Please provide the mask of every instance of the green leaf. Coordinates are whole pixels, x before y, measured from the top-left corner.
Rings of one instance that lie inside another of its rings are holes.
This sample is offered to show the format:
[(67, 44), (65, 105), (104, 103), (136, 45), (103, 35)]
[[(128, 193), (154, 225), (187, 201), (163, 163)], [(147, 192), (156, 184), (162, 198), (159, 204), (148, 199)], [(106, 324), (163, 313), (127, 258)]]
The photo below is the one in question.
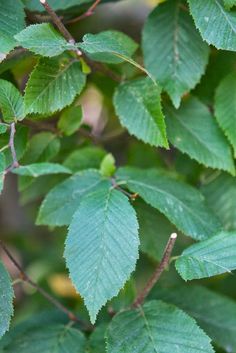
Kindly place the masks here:
[(225, 8), (222, 0), (188, 0), (190, 9), (192, 15), (196, 26), (199, 30), (203, 39), (209, 44), (213, 45), (218, 49), (220, 49), (236, 51), (236, 12), (232, 11), (227, 11)]
[(80, 106), (73, 106), (68, 108), (62, 113), (58, 122), (58, 127), (59, 129), (64, 135), (69, 136), (73, 134), (80, 128), (82, 121), (83, 116), (82, 107)]
[(13, 170), (13, 173), (23, 176), (27, 176), (38, 177), (43, 175), (54, 174), (61, 174), (59, 173), (67, 174), (71, 174), (71, 171), (67, 168), (61, 165), (56, 163), (51, 163), (45, 162), (43, 163), (37, 163), (29, 165), (23, 166), (18, 167)]
[(54, 59), (48, 59), (41, 59), (33, 71), (27, 83), (24, 100), (26, 113), (28, 114), (32, 113), (51, 114), (59, 110), (61, 110), (72, 103), (76, 96), (80, 94), (85, 84), (86, 77), (82, 72), (80, 63), (77, 61), (69, 61), (64, 63)]
[(11, 318), (13, 314), (13, 302), (14, 294), (12, 286), (10, 277), (8, 273), (2, 263), (0, 261), (0, 338), (2, 337), (9, 328)]
[(6, 166), (6, 162), (5, 155), (4, 154), (0, 152), (0, 172), (3, 172), (5, 170)]
[(48, 23), (43, 23), (41, 24), (31, 25), (16, 35), (15, 34), (15, 38), (22, 47), (26, 48), (35, 53), (47, 57), (51, 57), (56, 56), (61, 54), (67, 50), (75, 50), (76, 48), (74, 44), (68, 43), (60, 33), (58, 33), (52, 25)]
[(231, 73), (224, 78), (221, 82), (216, 91), (215, 100), (215, 112), (216, 118), (221, 128), (222, 128), (233, 147), (234, 151), (234, 155), (236, 156), (236, 138), (235, 134), (236, 128), (236, 105), (235, 101), (236, 87), (236, 73)]
[(22, 162), (24, 164), (30, 164), (38, 162), (42, 162), (49, 161), (55, 157), (58, 153), (60, 149), (60, 141), (58, 137), (54, 134), (50, 132), (42, 132), (35, 134), (29, 141), (27, 147), (27, 149), (24, 155)]
[(160, 95), (160, 89), (148, 78), (144, 79), (141, 79), (121, 84), (116, 90), (114, 97), (114, 103), (116, 111), (122, 125), (127, 128), (130, 133), (143, 141), (155, 146), (168, 147), (168, 142), (166, 136), (166, 132), (164, 118), (161, 108)]
[(87, 170), (77, 174), (73, 176), (61, 183), (57, 185), (48, 193), (41, 206), (39, 212), (37, 219), (37, 225), (45, 225), (56, 226), (69, 225), (71, 221), (73, 215), (78, 208), (81, 201), (83, 197), (87, 194), (92, 192), (102, 181), (101, 175), (97, 171)]
[(87, 308), (89, 312), (92, 324), (94, 323), (97, 315), (102, 306), (110, 299), (117, 295), (134, 270), (138, 254), (139, 239), (138, 238), (138, 225), (136, 215), (126, 196), (120, 192), (114, 189), (108, 181), (103, 181), (103, 183), (82, 200), (76, 212), (70, 225), (64, 254), (72, 281), (77, 290), (84, 299)]
[(209, 167), (225, 170), (234, 175), (235, 173), (235, 169), (230, 147), (227, 141), (207, 107), (196, 98), (192, 97), (183, 102), (179, 110), (177, 110), (170, 106), (165, 106), (165, 111), (168, 137), (171, 143), (182, 152), (187, 154), (192, 158)]
[(222, 232), (217, 235), (199, 243), (195, 244), (184, 250), (181, 256), (177, 259), (176, 264), (176, 268), (179, 273), (184, 280), (188, 280), (204, 278), (228, 272), (230, 273), (232, 270), (236, 269), (236, 259), (235, 255), (236, 249), (236, 232), (235, 231), (231, 232)]
[(25, 27), (25, 23), (24, 19), (25, 15), (22, 2), (13, 0), (0, 0), (0, 11), (1, 15), (0, 22), (0, 54), (6, 54), (14, 48), (17, 44), (13, 36), (20, 31)]
[(232, 352), (236, 351), (236, 303), (231, 299), (221, 294), (219, 294), (201, 286), (188, 286), (190, 285), (167, 289), (163, 289), (159, 287), (155, 294), (151, 296), (156, 299), (160, 299), (166, 301), (179, 307), (195, 319), (200, 326), (214, 341), (217, 345), (223, 348), (227, 352)]
[(217, 233), (220, 228), (219, 222), (212, 212), (206, 207), (203, 197), (200, 192), (189, 185), (171, 178), (158, 170), (144, 170), (133, 168), (120, 168), (117, 174), (119, 183), (125, 183), (132, 192), (138, 193), (141, 198), (153, 207), (156, 208), (168, 218), (179, 230), (197, 240), (205, 239)]
[(222, 173), (202, 186), (201, 190), (204, 195), (209, 206), (215, 213), (219, 218), (224, 226), (224, 228), (228, 230), (232, 230), (236, 229), (236, 178), (229, 175), (225, 173)]
[(83, 42), (78, 44), (78, 47), (84, 51), (87, 54), (94, 60), (102, 62), (117, 64), (122, 62), (127, 58), (131, 58), (133, 54), (134, 54), (138, 47), (137, 43), (133, 41), (130, 37), (121, 32), (115, 31), (106, 31), (96, 34), (86, 34), (83, 38)]
[(0, 108), (2, 112), (3, 118), (4, 121), (8, 123), (18, 120), (23, 120), (24, 116), (25, 116), (23, 110), (23, 98), (17, 88), (11, 83), (7, 81), (0, 79)]
[(160, 301), (151, 301), (136, 309), (123, 312), (114, 317), (108, 329), (107, 336), (107, 353), (132, 353), (136, 352), (149, 353), (168, 353), (173, 352), (190, 353), (214, 353), (210, 338), (205, 334), (203, 330), (198, 327), (195, 321), (181, 310), (174, 306)]
[(106, 154), (106, 152), (102, 149), (97, 147), (87, 146), (89, 147), (84, 147), (74, 151), (69, 154), (69, 155), (64, 162), (64, 165), (70, 169), (74, 172), (75, 172), (86, 169), (92, 168), (99, 169), (101, 163)]
[(4, 352), (11, 353), (31, 353), (34, 351), (46, 353), (84, 353), (86, 346), (86, 340), (83, 334), (79, 330), (62, 325), (58, 324), (53, 324), (49, 327), (47, 324), (42, 327), (35, 328), (35, 329), (24, 332), (18, 336), (9, 343), (5, 348)]
[(193, 88), (199, 81), (205, 70), (208, 60), (209, 51), (208, 47), (202, 40), (194, 25), (192, 18), (183, 7), (182, 1), (177, 0), (173, 0), (158, 5), (149, 16), (144, 27), (142, 44), (144, 55), (145, 66), (148, 70), (170, 96), (175, 106), (179, 107), (181, 98), (184, 94)]
[(100, 169), (100, 173), (105, 177), (110, 177), (115, 173), (116, 169), (114, 156), (110, 153), (103, 158), (103, 159), (101, 163)]
[(223, 0), (224, 4), (224, 5), (226, 8), (226, 9), (230, 10), (231, 8), (232, 7), (236, 5), (236, 0)]
[(149, 256), (156, 261), (160, 261), (162, 257), (168, 240), (170, 236), (173, 232), (176, 232), (176, 228), (160, 213), (155, 209), (150, 206), (138, 198), (135, 202), (134, 205), (137, 215), (140, 229), (139, 230), (141, 246), (140, 245), (140, 250)]

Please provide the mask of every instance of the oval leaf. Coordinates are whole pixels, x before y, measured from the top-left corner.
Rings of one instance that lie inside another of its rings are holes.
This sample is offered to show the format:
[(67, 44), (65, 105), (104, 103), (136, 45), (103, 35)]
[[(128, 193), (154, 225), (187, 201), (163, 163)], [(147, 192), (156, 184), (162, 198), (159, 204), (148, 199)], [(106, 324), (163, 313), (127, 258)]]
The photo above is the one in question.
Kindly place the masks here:
[(159, 146), (168, 147), (168, 144), (166, 136), (166, 131), (164, 119), (161, 108), (160, 95), (160, 89), (148, 78), (144, 79), (141, 79), (122, 84), (117, 89), (114, 96), (114, 103), (116, 111), (122, 125), (127, 128), (130, 133), (143, 141), (155, 146)]
[(23, 110), (23, 98), (17, 88), (11, 83), (7, 81), (0, 79), (0, 108), (2, 112), (3, 118), (4, 121), (8, 123), (13, 122), (17, 120), (23, 120), (24, 116), (25, 116)]
[(212, 212), (206, 207), (203, 197), (198, 190), (184, 183), (171, 178), (155, 170), (142, 170), (134, 168), (121, 168), (117, 174), (119, 181), (124, 182), (131, 191), (137, 193), (149, 204), (164, 214), (179, 229), (193, 238), (198, 240), (207, 238), (218, 232), (220, 228), (219, 222)]
[(138, 254), (139, 239), (138, 238), (138, 225), (136, 215), (126, 196), (113, 188), (108, 181), (104, 181), (96, 190), (85, 198), (81, 203), (70, 225), (64, 254), (73, 284), (84, 299), (89, 312), (92, 324), (94, 323), (98, 312), (105, 303), (119, 292), (134, 270)]
[(96, 34), (86, 34), (83, 38), (83, 43), (79, 43), (78, 47), (83, 50), (87, 54), (94, 60), (103, 62), (116, 64), (120, 63), (125, 60), (125, 57), (130, 58), (134, 54), (138, 47), (137, 43), (133, 41), (130, 37), (121, 32), (115, 31), (106, 31)]
[(71, 174), (71, 171), (67, 168), (59, 164), (55, 163), (49, 163), (45, 162), (43, 163), (37, 163), (16, 168), (12, 171), (14, 173), (23, 176), (27, 176), (38, 177), (43, 175), (54, 174), (61, 174), (59, 173), (66, 174)]
[(191, 246), (184, 251), (181, 256), (177, 259), (176, 264), (176, 268), (181, 276), (184, 280), (188, 280), (204, 278), (228, 272), (230, 273), (231, 271), (236, 269), (236, 232), (223, 232), (218, 235), (194, 245)]
[(59, 55), (66, 50), (72, 50), (77, 48), (74, 45), (69, 43), (62, 37), (60, 33), (58, 33), (52, 25), (47, 23), (43, 23), (41, 24), (31, 25), (16, 35), (15, 34), (15, 38), (21, 46), (28, 49), (37, 54), (47, 57), (51, 57)]
[(196, 98), (192, 97), (185, 101), (178, 110), (177, 110), (170, 106), (166, 106), (165, 109), (167, 128), (168, 137), (171, 143), (182, 152), (187, 154), (192, 158), (209, 167), (225, 170), (234, 175), (235, 171), (234, 163), (230, 147), (226, 139), (207, 107)]
[(216, 118), (220, 126), (223, 130), (228, 138), (233, 147), (234, 151), (234, 155), (236, 156), (236, 133), (235, 135), (236, 127), (236, 103), (235, 99), (236, 91), (236, 73), (232, 73), (225, 77), (221, 82), (216, 91), (215, 100), (215, 110)]
[(144, 61), (147, 69), (160, 84), (163, 88), (170, 96), (176, 108), (180, 105), (181, 96), (195, 86), (199, 81), (205, 70), (208, 60), (209, 51), (208, 47), (202, 40), (194, 25), (192, 18), (184, 8), (182, 1), (176, 0), (168, 1), (163, 4), (159, 4), (149, 16), (145, 24), (143, 31), (143, 37), (142, 44), (144, 55)]
[(168, 353), (173, 352), (190, 353), (214, 353), (210, 338), (205, 334), (203, 330), (198, 327), (195, 320), (176, 307), (160, 301), (151, 301), (135, 310), (131, 310), (120, 313), (114, 317), (108, 329), (107, 336), (107, 353), (132, 353), (136, 352), (149, 353)]
[(199, 30), (203, 39), (208, 43), (214, 45), (216, 48), (221, 49), (236, 51), (236, 11), (229, 11), (225, 8), (222, 0), (188, 0), (190, 6), (190, 10), (194, 20), (196, 26)]
[(70, 61), (63, 63), (55, 59), (45, 59), (40, 60), (31, 74), (26, 87), (24, 101), (26, 114), (36, 113), (43, 114), (51, 114), (71, 104), (77, 95), (80, 94), (85, 84), (86, 77), (82, 72), (80, 63), (77, 61)]

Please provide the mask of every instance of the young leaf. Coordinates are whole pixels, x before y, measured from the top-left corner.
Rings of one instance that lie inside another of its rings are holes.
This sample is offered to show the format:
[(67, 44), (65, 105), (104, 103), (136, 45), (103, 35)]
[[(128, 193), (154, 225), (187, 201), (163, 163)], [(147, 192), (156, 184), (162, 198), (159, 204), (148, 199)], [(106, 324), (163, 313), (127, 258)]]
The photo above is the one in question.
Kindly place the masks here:
[(12, 286), (10, 277), (8, 273), (2, 263), (0, 261), (0, 338), (2, 337), (9, 328), (11, 318), (13, 314), (13, 302), (14, 294)]
[(34, 113), (47, 114), (51, 114), (71, 104), (77, 95), (80, 94), (85, 84), (86, 77), (82, 72), (80, 63), (77, 61), (70, 61), (63, 63), (55, 59), (46, 59), (41, 59), (33, 71), (27, 83), (24, 100), (26, 114)]
[(7, 81), (0, 79), (0, 108), (2, 112), (3, 118), (4, 121), (8, 123), (13, 122), (17, 120), (21, 120), (25, 117), (23, 110), (23, 98), (17, 88), (11, 83)]
[(124, 182), (131, 191), (139, 194), (142, 199), (153, 207), (158, 209), (162, 213), (179, 229), (188, 235), (197, 240), (205, 239), (217, 233), (221, 228), (217, 219), (211, 211), (207, 208), (203, 197), (198, 190), (184, 183), (171, 178), (163, 173), (159, 172), (156, 170), (144, 170), (133, 168), (120, 168), (117, 173), (118, 181)]
[(73, 215), (77, 209), (82, 199), (86, 194), (91, 193), (102, 181), (102, 177), (97, 171), (87, 170), (77, 174), (73, 176), (61, 183), (57, 185), (48, 193), (41, 206), (39, 212), (37, 219), (37, 225), (45, 225), (56, 226), (69, 225), (71, 221)]
[(228, 11), (225, 8), (222, 0), (188, 0), (190, 9), (192, 15), (196, 26), (199, 30), (203, 39), (208, 43), (214, 45), (218, 49), (220, 49), (236, 51), (236, 13), (233, 11)]
[(188, 280), (204, 278), (213, 276), (219, 274), (229, 272), (232, 270), (236, 269), (236, 259), (235, 255), (236, 249), (236, 231), (230, 232), (222, 232), (217, 235), (199, 243), (195, 244), (184, 250), (181, 256), (177, 259), (176, 264), (176, 268), (179, 273), (184, 280)]
[(102, 306), (110, 299), (115, 296), (124, 285), (134, 270), (138, 254), (139, 239), (138, 238), (138, 225), (136, 215), (126, 196), (120, 192), (114, 189), (108, 181), (104, 181), (95, 190), (82, 200), (76, 212), (70, 225), (64, 254), (73, 284), (85, 301), (92, 323), (94, 323), (97, 315)]
[(101, 163), (100, 169), (100, 173), (105, 177), (112, 177), (116, 170), (115, 161), (115, 160), (112, 154), (110, 153), (103, 158), (103, 159)]
[(170, 106), (165, 106), (165, 111), (168, 137), (171, 143), (182, 152), (187, 154), (192, 158), (209, 167), (220, 169), (227, 171), (234, 175), (235, 173), (235, 169), (230, 147), (227, 142), (227, 141), (207, 107), (196, 98), (191, 97), (182, 104), (179, 110), (177, 110)]
[(121, 32), (115, 31), (106, 31), (96, 34), (86, 34), (83, 38), (83, 42), (78, 44), (78, 47), (83, 50), (87, 54), (94, 60), (102, 62), (117, 64), (123, 62), (127, 56), (127, 58), (131, 58), (133, 54), (134, 54), (138, 47), (137, 43), (133, 41), (130, 37)]
[(173, 0), (158, 5), (149, 16), (144, 27), (142, 44), (144, 55), (145, 66), (148, 70), (170, 96), (175, 106), (179, 107), (182, 95), (192, 89), (199, 81), (205, 70), (208, 60), (209, 51), (208, 47), (202, 40), (194, 25), (192, 18), (182, 6), (182, 1), (177, 0)]
[(215, 112), (216, 118), (221, 128), (222, 128), (233, 147), (234, 151), (234, 155), (236, 156), (236, 133), (235, 135), (236, 127), (236, 104), (235, 100), (236, 88), (236, 73), (231, 73), (224, 78), (221, 82), (216, 91), (215, 100)]
[(198, 327), (195, 321), (181, 310), (174, 306), (160, 301), (150, 301), (135, 310), (124, 311), (114, 317), (108, 329), (107, 336), (107, 353), (132, 353), (136, 352), (149, 353), (168, 353), (173, 352), (190, 353), (214, 353), (210, 338), (205, 334), (203, 330)]
[(0, 0), (0, 11), (1, 15), (0, 22), (0, 54), (6, 54), (14, 48), (17, 44), (13, 36), (20, 31), (25, 27), (25, 21), (24, 19), (25, 15), (23, 5), (21, 1), (9, 0)]
[(143, 141), (155, 146), (168, 147), (168, 142), (166, 136), (166, 131), (164, 119), (161, 108), (160, 94), (160, 90), (149, 78), (145, 78), (121, 84), (117, 89), (114, 96), (114, 103), (116, 111), (122, 125), (127, 128), (130, 133)]
[(218, 294), (204, 287), (193, 285), (195, 286), (184, 286), (167, 289), (158, 288), (152, 298), (163, 300), (179, 307), (195, 319), (200, 326), (214, 341), (217, 345), (221, 347), (227, 352), (232, 352), (236, 351), (236, 303), (231, 299), (221, 294)]
[(52, 353), (84, 353), (86, 348), (86, 340), (83, 334), (77, 329), (69, 327), (65, 325), (57, 324), (51, 324), (51, 326), (47, 326), (47, 324), (41, 327), (37, 327), (31, 330), (30, 329), (18, 336), (10, 342), (6, 346), (4, 350), (8, 353), (32, 353), (33, 351), (37, 352)]
[(202, 186), (201, 190), (206, 199), (208, 205), (212, 209), (222, 222), (224, 228), (228, 230), (232, 230), (236, 229), (236, 178), (229, 175), (225, 173), (222, 173), (215, 178), (209, 182)]
[(43, 163), (37, 163), (19, 167), (14, 169), (13, 173), (23, 176), (27, 176), (38, 177), (43, 175), (54, 174), (61, 174), (59, 173), (67, 174), (71, 174), (71, 171), (67, 168), (61, 165), (56, 163), (51, 163), (45, 162)]
[(58, 122), (58, 127), (59, 129), (64, 135), (69, 136), (76, 132), (79, 128), (82, 122), (83, 114), (81, 106), (74, 106), (67, 108), (62, 114)]
[(59, 55), (65, 52), (63, 51), (76, 49), (75, 45), (68, 43), (60, 33), (58, 33), (52, 25), (48, 23), (43, 23), (41, 24), (31, 25), (19, 33), (15, 35), (15, 38), (21, 46), (28, 49), (36, 54), (47, 57), (51, 57)]

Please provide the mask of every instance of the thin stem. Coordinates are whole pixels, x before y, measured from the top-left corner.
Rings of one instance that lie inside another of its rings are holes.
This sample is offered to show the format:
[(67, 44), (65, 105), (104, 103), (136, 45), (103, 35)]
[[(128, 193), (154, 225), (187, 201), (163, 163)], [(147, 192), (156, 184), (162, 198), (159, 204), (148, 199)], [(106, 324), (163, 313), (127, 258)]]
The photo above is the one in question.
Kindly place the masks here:
[(10, 133), (9, 146), (11, 151), (12, 157), (12, 168), (20, 167), (18, 162), (16, 153), (14, 140), (16, 131), (15, 124), (16, 123), (11, 123), (10, 126)]
[(80, 319), (73, 313), (69, 310), (56, 299), (53, 297), (47, 292), (42, 288), (28, 276), (21, 266), (17, 261), (12, 254), (1, 240), (0, 241), (0, 246), (10, 260), (18, 270), (20, 272), (20, 276), (21, 280), (29, 284), (34, 288), (46, 299), (52, 304), (67, 315), (70, 320), (84, 325), (86, 326), (84, 327), (90, 330), (92, 327), (88, 326)]
[(177, 234), (173, 233), (170, 237), (167, 244), (161, 261), (151, 277), (142, 291), (137, 297), (134, 302), (132, 306), (133, 307), (135, 308), (141, 305), (159, 279), (164, 270), (168, 267), (171, 255), (177, 238)]
[(119, 186), (116, 182), (115, 178), (111, 178), (111, 182), (113, 187), (114, 188), (118, 190), (124, 194), (128, 197), (133, 201), (135, 201), (137, 199), (138, 195), (139, 194), (135, 193), (133, 194), (128, 192)]
[(55, 25), (56, 25), (58, 29), (67, 41), (73, 44), (76, 42), (64, 25), (61, 20), (55, 12), (51, 7), (46, 0), (39, 0), (41, 4), (42, 4), (46, 11), (50, 16)]
[(85, 13), (73, 19), (67, 21), (67, 23), (71, 23), (69, 24), (75, 23), (88, 17), (94, 14), (94, 11), (97, 6), (98, 6), (101, 1), (102, 0), (96, 0), (88, 9)]

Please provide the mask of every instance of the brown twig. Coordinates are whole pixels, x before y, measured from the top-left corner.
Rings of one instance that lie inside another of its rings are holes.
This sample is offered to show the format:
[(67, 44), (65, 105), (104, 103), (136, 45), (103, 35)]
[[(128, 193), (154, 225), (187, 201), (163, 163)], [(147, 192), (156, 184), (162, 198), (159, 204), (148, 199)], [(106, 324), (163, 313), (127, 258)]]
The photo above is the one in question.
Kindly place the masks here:
[(173, 233), (170, 237), (166, 246), (162, 259), (160, 263), (151, 277), (148, 281), (145, 287), (135, 300), (132, 306), (133, 307), (135, 308), (141, 305), (159, 279), (164, 270), (166, 269), (169, 264), (170, 258), (177, 238), (177, 234)]
[(92, 326), (86, 324), (73, 313), (69, 310), (56, 299), (53, 297), (42, 288), (28, 276), (21, 266), (17, 261), (12, 254), (1, 240), (0, 241), (0, 246), (10, 260), (18, 270), (20, 273), (20, 278), (25, 282), (29, 284), (34, 288), (46, 299), (52, 304), (67, 315), (70, 320), (81, 324), (85, 327), (85, 329), (91, 330)]
[(98, 6), (101, 1), (102, 0), (96, 0), (88, 9), (85, 13), (77, 17), (67, 21), (66, 23), (70, 24), (75, 23), (88, 17), (94, 14), (94, 11), (97, 6)]
[(42, 4), (46, 11), (50, 16), (53, 22), (57, 27), (58, 29), (67, 41), (73, 44), (76, 42), (70, 33), (66, 28), (59, 17), (51, 7), (46, 0), (39, 0), (41, 4)]
[(8, 146), (10, 149), (12, 157), (12, 163), (4, 172), (4, 176), (10, 172), (15, 168), (19, 167), (19, 163), (17, 157), (15, 147), (15, 142), (14, 142), (16, 130), (15, 125), (15, 123), (11, 123), (10, 126), (10, 138), (8, 144)]

